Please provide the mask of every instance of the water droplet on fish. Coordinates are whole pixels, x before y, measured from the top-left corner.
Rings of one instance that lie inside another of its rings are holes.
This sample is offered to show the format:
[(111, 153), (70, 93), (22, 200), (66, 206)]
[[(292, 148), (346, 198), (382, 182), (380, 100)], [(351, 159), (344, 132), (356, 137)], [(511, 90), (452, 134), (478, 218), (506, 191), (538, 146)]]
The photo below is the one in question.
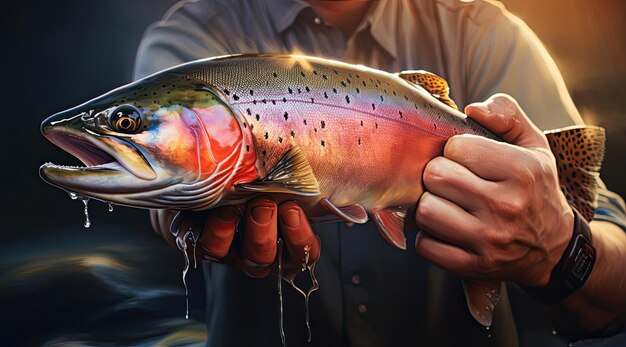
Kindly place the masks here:
[(108, 203), (108, 210), (109, 212), (113, 212), (114, 209), (112, 204), (110, 203)]
[(492, 334), (488, 334), (487, 337), (490, 338), (492, 337)]
[(189, 310), (188, 291), (188, 287), (186, 281), (186, 276), (190, 266), (190, 262), (189, 257), (187, 253), (187, 239), (191, 236), (195, 245), (195, 238), (193, 237), (193, 233), (190, 228), (185, 234), (179, 233), (179, 237), (176, 238), (176, 244), (179, 249), (183, 254), (185, 262), (185, 265), (183, 269), (182, 276), (183, 283), (185, 290), (185, 294), (186, 310), (185, 319), (189, 319)]
[(72, 192), (68, 192), (69, 195), (72, 200), (76, 200), (78, 197), (78, 195), (76, 193)]
[(490, 330), (490, 326), (486, 326), (485, 328), (488, 332)]
[(552, 335), (557, 335), (557, 332), (554, 328), (551, 332)]
[(571, 341), (569, 344), (568, 342), (568, 347), (572, 347), (573, 345), (573, 344)]
[(89, 228), (91, 225), (90, 219), (89, 217), (88, 206), (89, 198), (83, 198), (82, 200), (84, 204), (84, 211), (85, 219), (84, 226), (85, 228)]

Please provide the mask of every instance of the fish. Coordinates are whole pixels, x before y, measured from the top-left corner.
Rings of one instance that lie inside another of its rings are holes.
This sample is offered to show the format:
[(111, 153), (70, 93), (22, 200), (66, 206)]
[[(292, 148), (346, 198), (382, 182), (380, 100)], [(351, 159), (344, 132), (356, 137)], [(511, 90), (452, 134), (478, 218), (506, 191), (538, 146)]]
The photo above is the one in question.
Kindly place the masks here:
[[(66, 166), (49, 163), (40, 166), (40, 175), (46, 182), (78, 195), (117, 204), (140, 208), (176, 210), (180, 215), (230, 205), (240, 205), (260, 194), (268, 194), (278, 201), (297, 200), (312, 222), (339, 221), (361, 224), (373, 219), (383, 238), (395, 247), (406, 250), (405, 221), (408, 210), (416, 204), (424, 190), (421, 177), (427, 162), (442, 154), (446, 141), (457, 134), (472, 134), (499, 140), (495, 135), (462, 113), (450, 97), (448, 84), (444, 79), (427, 71), (417, 70), (393, 73), (322, 58), (287, 54), (244, 54), (215, 57), (186, 63), (154, 74), (116, 89), (73, 108), (50, 116), (41, 125), (42, 134), (53, 143), (78, 158), (85, 166)], [(561, 188), (567, 199), (587, 220), (591, 220), (596, 206), (598, 173), (603, 159), (605, 136), (604, 129), (593, 126), (575, 126), (545, 132), (556, 159)], [(500, 297), (501, 283), (463, 280), (468, 309), (477, 322), (490, 327), (494, 308)]]

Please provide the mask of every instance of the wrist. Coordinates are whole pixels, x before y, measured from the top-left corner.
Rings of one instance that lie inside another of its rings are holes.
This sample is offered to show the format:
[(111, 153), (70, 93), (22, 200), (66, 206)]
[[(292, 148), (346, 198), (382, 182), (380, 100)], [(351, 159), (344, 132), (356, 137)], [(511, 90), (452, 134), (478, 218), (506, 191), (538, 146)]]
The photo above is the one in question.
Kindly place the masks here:
[(592, 270), (595, 262), (595, 249), (592, 243), (590, 227), (585, 219), (574, 209), (573, 223), (569, 233), (569, 240), (559, 259), (552, 269), (547, 284), (541, 287), (525, 288), (527, 292), (541, 302), (547, 304), (556, 304), (562, 301), (584, 285)]

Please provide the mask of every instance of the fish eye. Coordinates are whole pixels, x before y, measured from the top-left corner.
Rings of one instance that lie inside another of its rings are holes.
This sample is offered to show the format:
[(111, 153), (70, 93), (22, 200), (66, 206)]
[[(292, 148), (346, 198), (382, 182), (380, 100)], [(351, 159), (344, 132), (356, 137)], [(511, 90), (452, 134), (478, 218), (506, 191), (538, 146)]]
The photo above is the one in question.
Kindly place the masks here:
[(134, 133), (140, 128), (141, 122), (141, 115), (138, 109), (133, 106), (129, 105), (122, 105), (113, 110), (109, 115), (108, 120), (109, 125), (114, 131), (122, 133), (127, 133), (129, 134)]

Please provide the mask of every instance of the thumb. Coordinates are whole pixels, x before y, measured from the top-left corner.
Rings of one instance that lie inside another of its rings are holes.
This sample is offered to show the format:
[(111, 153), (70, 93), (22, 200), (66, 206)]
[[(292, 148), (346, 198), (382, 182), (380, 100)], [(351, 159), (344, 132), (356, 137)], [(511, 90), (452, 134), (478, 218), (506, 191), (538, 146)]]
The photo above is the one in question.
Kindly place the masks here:
[(540, 147), (549, 149), (549, 145), (545, 136), (529, 119), (519, 105), (511, 96), (504, 94), (495, 94), (485, 101), (481, 103), (475, 103), (468, 105), (465, 109), (465, 113), (472, 119), (499, 137), (506, 142), (523, 147), (530, 148)]

